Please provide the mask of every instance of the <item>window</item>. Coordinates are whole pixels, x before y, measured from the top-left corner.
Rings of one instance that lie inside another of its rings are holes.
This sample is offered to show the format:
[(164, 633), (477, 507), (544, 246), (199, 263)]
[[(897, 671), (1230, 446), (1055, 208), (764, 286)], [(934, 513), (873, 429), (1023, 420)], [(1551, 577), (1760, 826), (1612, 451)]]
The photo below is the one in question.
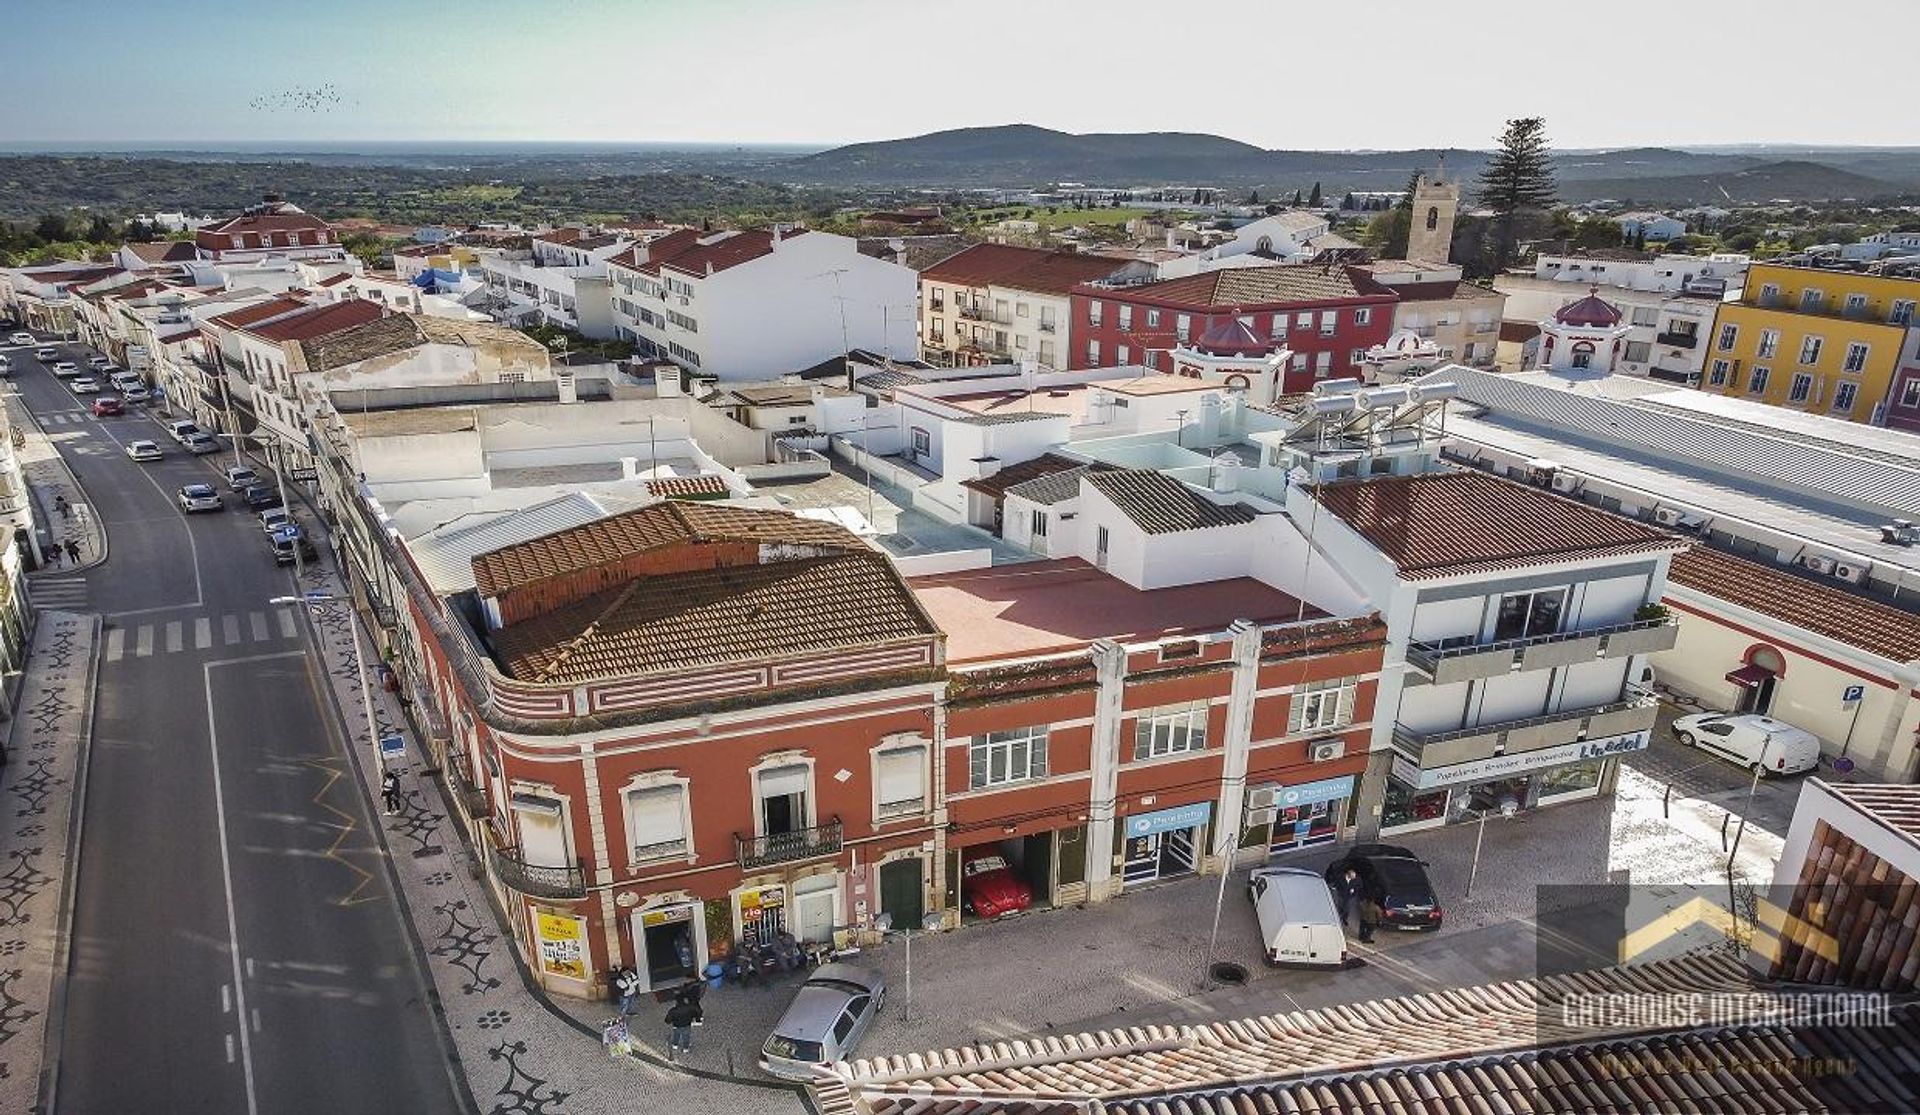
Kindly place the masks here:
[(1793, 378), (1789, 392), (1788, 401), (1792, 403), (1804, 402), (1809, 396), (1813, 382), (1813, 375), (1806, 373), (1796, 373)]
[(1118, 310), (1118, 327), (1122, 330), (1130, 330), (1132, 326), (1132, 305), (1122, 304)]
[(1902, 387), (1901, 406), (1908, 409), (1920, 408), (1920, 376), (1906, 380)]
[(1779, 299), (1780, 289), (1778, 285), (1773, 283), (1767, 283), (1762, 286), (1760, 292), (1760, 305), (1765, 306), (1777, 305)]
[(1360, 366), (1365, 360), (1366, 350), (1359, 348), (1350, 349), (1349, 358), (1349, 362), (1350, 366)]
[(1361, 307), (1354, 310), (1354, 324), (1357, 326), (1365, 326), (1370, 324), (1372, 311), (1372, 307)]
[(1056, 365), (1056, 354), (1053, 340), (1042, 338), (1038, 346), (1038, 361), (1043, 367), (1052, 368)]
[(1571, 349), (1571, 366), (1576, 369), (1585, 369), (1591, 367), (1595, 347), (1591, 342), (1581, 341), (1575, 343)]
[(970, 746), (970, 787), (976, 789), (1042, 778), (1047, 775), (1047, 749), (1048, 731), (1044, 725), (989, 733), (982, 737), (976, 737)]
[(930, 339), (937, 343), (944, 342), (945, 337), (944, 332), (944, 319), (936, 318), (931, 320), (930, 335)]
[(1824, 293), (1818, 289), (1808, 288), (1803, 290), (1800, 302), (1800, 307), (1803, 312), (1819, 312), (1824, 306)]
[(1325, 378), (1330, 374), (1332, 365), (1333, 351), (1323, 351), (1315, 355), (1315, 378)]
[(1437, 230), (1439, 221), (1439, 214), (1437, 206), (1430, 206), (1427, 212), (1425, 224), (1427, 230), (1431, 231)]
[(930, 432), (924, 428), (915, 427), (911, 429), (911, 442), (913, 454), (917, 457), (922, 456), (930, 456)]
[(1302, 311), (1295, 314), (1294, 321), (1294, 328), (1299, 331), (1312, 328), (1314, 314), (1310, 311)]
[(1352, 677), (1306, 683), (1298, 687), (1291, 700), (1289, 715), (1289, 734), (1314, 733), (1340, 728), (1351, 723), (1357, 680)]
[(1652, 326), (1657, 324), (1659, 312), (1657, 307), (1641, 306), (1634, 306), (1631, 313), (1631, 324), (1635, 326)]
[(1848, 316), (1861, 316), (1865, 314), (1868, 304), (1867, 295), (1855, 293), (1846, 295), (1844, 311)]
[(1333, 336), (1337, 329), (1337, 311), (1331, 310), (1321, 311), (1320, 320), (1320, 332), (1322, 336)]
[(1907, 325), (1911, 324), (1916, 304), (1916, 300), (1906, 299), (1897, 299), (1892, 302), (1889, 318), (1889, 323), (1897, 325)]
[(1204, 749), (1209, 705), (1205, 700), (1142, 711), (1136, 722), (1135, 761)]
[(1776, 329), (1765, 329), (1760, 333), (1759, 347), (1755, 357), (1761, 359), (1770, 359), (1776, 356), (1781, 333)]
[(1738, 334), (1738, 326), (1734, 324), (1725, 324), (1721, 327), (1717, 346), (1720, 351), (1730, 351), (1734, 348)]
[(1025, 318), (1030, 316), (1030, 307), (1028, 303), (1024, 302), (1016, 302), (1015, 307), (1015, 317)]
[(876, 753), (876, 817), (882, 818), (925, 813), (927, 801), (925, 778), (925, 747), (912, 745), (883, 749)]
[(1863, 370), (1869, 354), (1869, 346), (1865, 343), (1855, 342), (1849, 344), (1845, 357), (1842, 370), (1849, 373), (1855, 373)]
[(1713, 386), (1723, 386), (1727, 383), (1729, 374), (1729, 362), (1725, 360), (1714, 360), (1712, 366), (1709, 383)]
[(1799, 364), (1810, 365), (1818, 362), (1824, 341), (1821, 337), (1809, 335), (1804, 338), (1799, 357)]
[(631, 859), (635, 863), (684, 857), (688, 850), (684, 783), (630, 789), (624, 794), (628, 828), (632, 844)]
[(1087, 351), (1086, 358), (1089, 365), (1097, 367), (1101, 365), (1101, 348), (1099, 340), (1089, 340), (1087, 344)]
[(760, 769), (756, 773), (755, 784), (759, 805), (762, 835), (775, 835), (800, 831), (813, 827), (809, 805), (812, 776), (812, 768), (803, 762)]
[(1145, 326), (1150, 329), (1156, 329), (1160, 327), (1161, 313), (1158, 309), (1150, 309), (1145, 311)]
[(1493, 637), (1495, 642), (1557, 633), (1559, 629), (1566, 596), (1566, 588), (1544, 590), (1504, 595), (1499, 601)]
[(1130, 362), (1131, 354), (1130, 346), (1123, 344), (1116, 347), (1116, 363), (1120, 365), (1125, 365)]
[(1096, 566), (1102, 568), (1106, 566), (1108, 556), (1110, 537), (1109, 528), (1103, 524), (1096, 528)]
[(1099, 326), (1103, 321), (1103, 303), (1097, 300), (1093, 300), (1088, 303), (1088, 320), (1090, 325)]
[(1766, 389), (1770, 374), (1770, 369), (1766, 367), (1755, 367), (1752, 372), (1749, 383), (1749, 394), (1762, 394)]
[(1047, 536), (1048, 513), (1044, 511), (1035, 509), (1030, 512), (1031, 517), (1030, 528), (1030, 536), (1037, 538), (1043, 538)]
[(1015, 350), (1025, 350), (1028, 346), (1028, 336), (1023, 333), (1016, 333), (1013, 339)]
[(1304, 353), (1295, 353), (1292, 357), (1289, 363), (1289, 370), (1296, 372), (1304, 371), (1307, 367), (1308, 356)]
[(1837, 385), (1832, 410), (1837, 413), (1849, 413), (1854, 408), (1857, 392), (1857, 385), (1850, 382), (1844, 382)]
[(1177, 339), (1183, 342), (1188, 340), (1191, 332), (1191, 317), (1187, 314), (1179, 314), (1176, 318), (1176, 331)]
[(932, 311), (941, 313), (944, 309), (944, 289), (936, 286), (929, 288), (929, 305)]
[(1625, 345), (1624, 359), (1629, 362), (1645, 362), (1650, 358), (1651, 343), (1642, 341), (1630, 341)]

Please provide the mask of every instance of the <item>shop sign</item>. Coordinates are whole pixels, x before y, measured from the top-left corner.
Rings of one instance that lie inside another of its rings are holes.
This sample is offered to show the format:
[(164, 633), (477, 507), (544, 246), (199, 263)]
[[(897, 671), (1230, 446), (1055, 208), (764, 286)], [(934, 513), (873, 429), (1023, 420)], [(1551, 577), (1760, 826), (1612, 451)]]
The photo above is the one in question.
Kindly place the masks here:
[(641, 917), (643, 928), (649, 928), (683, 922), (691, 922), (692, 910), (691, 904), (671, 907), (644, 912)]
[(1126, 817), (1124, 834), (1128, 837), (1140, 837), (1163, 832), (1189, 829), (1205, 823), (1210, 819), (1212, 801), (1207, 801), (1188, 805), (1175, 807), (1150, 813)]
[(1564, 764), (1608, 758), (1644, 749), (1650, 744), (1650, 732), (1641, 731), (1616, 736), (1578, 742), (1422, 770), (1404, 756), (1395, 756), (1392, 775), (1403, 783), (1421, 790), (1466, 782), (1477, 782)]
[(1342, 776), (1291, 786), (1280, 786), (1275, 788), (1274, 805), (1281, 809), (1299, 807), (1346, 798), (1352, 795), (1355, 782), (1354, 776)]
[(539, 912), (537, 916), (537, 931), (541, 968), (544, 973), (574, 980), (585, 981), (588, 977), (584, 943), (584, 920), (576, 917)]

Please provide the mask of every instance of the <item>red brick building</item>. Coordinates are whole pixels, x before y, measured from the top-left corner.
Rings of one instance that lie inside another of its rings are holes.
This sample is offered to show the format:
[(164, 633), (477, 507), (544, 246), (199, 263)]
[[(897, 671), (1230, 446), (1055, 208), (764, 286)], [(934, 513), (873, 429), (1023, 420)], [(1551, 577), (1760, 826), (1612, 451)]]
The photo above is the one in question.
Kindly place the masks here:
[(259, 205), (250, 207), (239, 215), (203, 225), (195, 231), (195, 243), (201, 258), (217, 262), (246, 262), (272, 256), (300, 259), (345, 259), (346, 255), (333, 228), (325, 221), (287, 202), (276, 194), (267, 194)]
[(1135, 285), (1084, 284), (1073, 289), (1071, 313), (1070, 368), (1081, 369), (1140, 363), (1170, 374), (1174, 369), (1172, 349), (1191, 344), (1213, 328), (1239, 318), (1255, 336), (1267, 340), (1271, 352), (1284, 348), (1293, 353), (1280, 391), (1291, 393), (1310, 389), (1316, 380), (1358, 375), (1367, 348), (1385, 342), (1392, 333), (1395, 296), (1376, 287), (1365, 293), (1352, 273), (1343, 266), (1313, 264), (1222, 269), (1160, 282)]

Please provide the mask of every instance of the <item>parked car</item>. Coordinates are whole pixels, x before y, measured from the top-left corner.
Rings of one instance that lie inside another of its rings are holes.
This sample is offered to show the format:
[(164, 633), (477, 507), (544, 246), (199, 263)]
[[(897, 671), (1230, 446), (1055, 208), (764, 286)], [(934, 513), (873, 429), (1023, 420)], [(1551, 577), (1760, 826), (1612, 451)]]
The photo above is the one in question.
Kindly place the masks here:
[(1283, 867), (1256, 867), (1249, 878), (1249, 899), (1254, 905), (1261, 938), (1262, 952), (1269, 966), (1344, 967), (1348, 960), (1345, 930), (1328, 883), (1309, 869)]
[(88, 367), (95, 372), (105, 372), (114, 367), (112, 360), (103, 355), (94, 355), (88, 359)]
[(1028, 883), (1013, 872), (1004, 858), (997, 853), (971, 855), (962, 866), (962, 892), (964, 904), (969, 911), (980, 917), (995, 917), (1028, 909), (1032, 901), (1032, 890)]
[(1427, 864), (1404, 847), (1384, 844), (1359, 844), (1325, 870), (1324, 876), (1329, 886), (1337, 888), (1346, 869), (1350, 867), (1358, 874), (1361, 894), (1372, 896), (1382, 907), (1381, 928), (1434, 931), (1442, 926), (1443, 911), (1425, 869)]
[(123, 414), (123, 404), (121, 399), (115, 396), (103, 396), (94, 401), (91, 408), (92, 414), (96, 417), (117, 416)]
[(58, 355), (57, 350), (51, 346), (40, 346), (35, 349), (34, 354), (35, 358), (43, 363), (56, 359)]
[(73, 361), (67, 360), (59, 360), (52, 365), (51, 370), (54, 375), (59, 378), (70, 378), (79, 376), (79, 369)]
[(249, 509), (258, 511), (283, 506), (283, 501), (276, 487), (268, 484), (255, 483), (246, 486), (240, 492), (242, 500)]
[(205, 455), (219, 452), (221, 448), (220, 444), (212, 437), (204, 433), (199, 433), (186, 438), (183, 442), (186, 449), (194, 455)]
[(194, 421), (186, 420), (177, 420), (168, 423), (166, 428), (169, 435), (183, 446), (190, 437), (203, 433)]
[(1820, 756), (1819, 740), (1812, 733), (1771, 717), (1755, 714), (1702, 713), (1676, 718), (1673, 722), (1674, 736), (1680, 743), (1720, 755), (1762, 775), (1784, 775), (1813, 770), (1818, 767)]
[(125, 450), (129, 458), (137, 462), (149, 462), (163, 459), (163, 454), (160, 448), (155, 442), (148, 440), (136, 440), (128, 444)]
[(81, 376), (70, 381), (69, 387), (76, 395), (85, 394), (99, 394), (101, 390), (99, 382), (91, 377)]
[(13, 332), (9, 339), (11, 344), (24, 346), (34, 344), (35, 339), (30, 333), (22, 331)]
[(144, 385), (128, 385), (122, 389), (123, 400), (128, 403), (143, 403), (151, 401), (152, 395)]
[(276, 564), (283, 565), (295, 564), (297, 551), (299, 561), (311, 563), (319, 560), (317, 549), (298, 527), (289, 525), (268, 535), (268, 544)]
[(11, 358), (4, 354), (0, 354), (0, 375), (11, 375), (12, 369)]
[(188, 513), (224, 510), (225, 504), (217, 490), (211, 484), (197, 483), (183, 486), (178, 490), (176, 499), (182, 510)]
[(145, 386), (144, 381), (138, 373), (122, 370), (113, 371), (108, 377), (117, 389), (125, 390), (134, 386)]
[(793, 1080), (810, 1079), (814, 1066), (847, 1058), (869, 1028), (886, 999), (885, 980), (877, 971), (840, 962), (820, 966), (802, 985), (765, 1042), (760, 1060), (761, 1068), (772, 1075)]
[(263, 532), (270, 535), (283, 528), (291, 526), (297, 527), (288, 511), (283, 507), (275, 507), (260, 512), (258, 518)]
[(250, 486), (259, 482), (259, 478), (253, 469), (242, 466), (228, 466), (223, 473), (225, 481), (230, 490), (241, 491)]

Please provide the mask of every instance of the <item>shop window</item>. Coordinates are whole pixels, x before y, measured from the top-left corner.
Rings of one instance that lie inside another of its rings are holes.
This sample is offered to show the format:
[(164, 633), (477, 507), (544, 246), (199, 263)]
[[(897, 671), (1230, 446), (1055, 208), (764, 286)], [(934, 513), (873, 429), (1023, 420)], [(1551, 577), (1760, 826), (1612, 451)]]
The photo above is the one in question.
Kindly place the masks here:
[(1297, 688), (1291, 700), (1289, 734), (1320, 732), (1339, 728), (1351, 723), (1357, 684), (1356, 679), (1345, 678), (1307, 683)]
[(1045, 777), (1047, 770), (1047, 751), (1048, 731), (1044, 725), (991, 733), (977, 737), (970, 747), (970, 786), (976, 789)]
[(1144, 711), (1136, 721), (1135, 761), (1204, 749), (1209, 705), (1205, 700)]
[(1501, 598), (1495, 625), (1494, 640), (1501, 641), (1556, 633), (1559, 629), (1566, 596), (1564, 587), (1550, 590), (1505, 595)]
[(922, 814), (926, 807), (926, 750), (923, 746), (913, 745), (885, 749), (876, 752), (876, 817), (883, 818)]
[(1408, 826), (1444, 823), (1450, 790), (1444, 787), (1425, 791), (1418, 790), (1390, 776), (1386, 784), (1381, 821), (1382, 830), (1388, 830)]
[(625, 795), (627, 823), (632, 846), (631, 859), (634, 864), (684, 857), (689, 845), (686, 823), (685, 788), (683, 784), (630, 788)]
[(1578, 795), (1585, 796), (1597, 793), (1606, 760), (1596, 760), (1591, 762), (1571, 764), (1542, 771), (1538, 776), (1538, 799), (1542, 801)]

